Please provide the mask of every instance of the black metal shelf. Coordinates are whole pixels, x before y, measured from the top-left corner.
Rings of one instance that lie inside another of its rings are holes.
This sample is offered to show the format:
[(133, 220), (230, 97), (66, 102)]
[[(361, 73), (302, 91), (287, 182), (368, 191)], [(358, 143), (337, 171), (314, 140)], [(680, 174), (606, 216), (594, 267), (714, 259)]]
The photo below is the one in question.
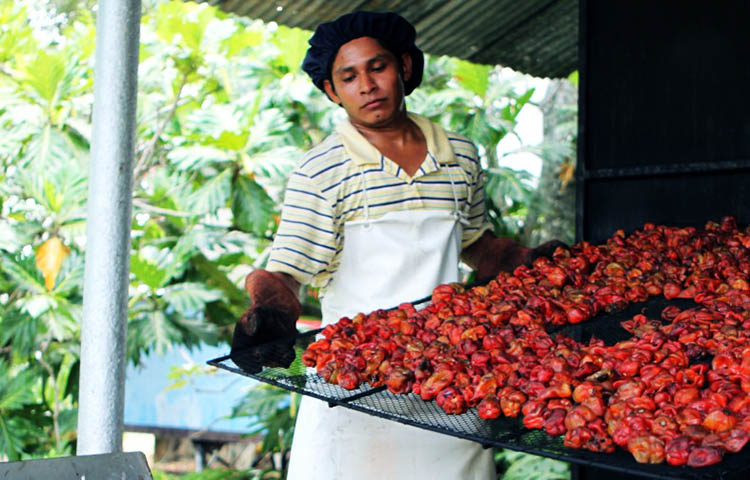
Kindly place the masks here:
[(740, 160), (713, 162), (700, 162), (680, 164), (656, 164), (641, 166), (632, 166), (615, 168), (583, 169), (582, 174), (583, 179), (587, 180), (606, 179), (619, 179), (643, 177), (666, 176), (689, 174), (728, 172), (739, 170), (750, 170), (750, 159), (740, 159)]
[[(589, 466), (646, 478), (704, 480), (745, 478), (750, 472), (750, 448), (736, 454), (727, 454), (722, 462), (704, 468), (674, 467), (667, 464), (651, 465), (637, 463), (629, 452), (619, 448), (612, 454), (600, 453), (564, 447), (561, 437), (550, 437), (542, 430), (531, 430), (524, 427), (520, 418), (480, 419), (474, 408), (461, 415), (448, 415), (433, 401), (423, 401), (417, 394), (396, 395), (381, 387), (375, 388), (365, 385), (353, 390), (346, 390), (336, 385), (329, 384), (311, 369), (306, 368), (298, 359), (319, 330), (296, 336), (294, 347), (298, 358), (289, 368), (263, 367), (256, 363), (259, 355), (253, 352), (234, 353), (211, 360), (208, 364), (227, 370), (291, 391), (327, 402), (332, 407), (344, 407), (389, 420), (444, 434), (477, 442), (486, 448), (493, 447), (515, 450), (569, 462), (576, 465)], [(620, 326), (620, 322), (642, 312), (650, 318), (657, 319), (665, 306), (671, 304), (683, 309), (695, 306), (692, 300), (676, 299), (669, 301), (661, 297), (653, 297), (647, 302), (632, 304), (620, 312), (601, 315), (589, 322), (550, 330), (550, 334), (563, 333), (584, 342), (594, 335), (610, 345), (632, 336)], [(270, 353), (279, 350), (260, 346)]]

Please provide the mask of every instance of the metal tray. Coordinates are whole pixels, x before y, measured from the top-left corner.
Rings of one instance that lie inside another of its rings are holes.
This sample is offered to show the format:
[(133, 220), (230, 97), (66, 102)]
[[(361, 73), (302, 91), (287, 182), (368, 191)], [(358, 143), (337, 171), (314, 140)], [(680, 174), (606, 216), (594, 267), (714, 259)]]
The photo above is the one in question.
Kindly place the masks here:
[[(721, 463), (702, 468), (676, 467), (666, 464), (650, 465), (637, 463), (629, 452), (619, 448), (613, 453), (599, 453), (564, 447), (562, 437), (550, 437), (542, 430), (531, 430), (524, 427), (520, 418), (479, 419), (475, 408), (461, 415), (448, 415), (433, 401), (425, 402), (415, 394), (401, 395), (393, 394), (383, 387), (375, 388), (365, 385), (351, 391), (327, 383), (311, 369), (307, 369), (299, 359), (303, 351), (321, 330), (315, 330), (298, 335), (294, 341), (297, 358), (289, 368), (263, 367), (257, 363), (258, 356), (274, 357), (274, 345), (267, 344), (244, 352), (237, 352), (208, 361), (210, 365), (237, 373), (276, 386), (325, 401), (332, 407), (349, 408), (389, 420), (477, 442), (486, 447), (500, 447), (646, 478), (673, 479), (737, 479), (750, 477), (750, 447), (736, 454), (727, 453)], [(577, 340), (587, 341), (593, 335), (610, 345), (632, 336), (619, 325), (621, 321), (641, 312), (653, 319), (659, 319), (663, 307), (672, 304), (684, 309), (696, 306), (691, 300), (676, 299), (669, 301), (661, 297), (655, 297), (646, 302), (634, 304), (615, 314), (603, 314), (583, 324), (549, 329), (550, 333), (564, 332)]]

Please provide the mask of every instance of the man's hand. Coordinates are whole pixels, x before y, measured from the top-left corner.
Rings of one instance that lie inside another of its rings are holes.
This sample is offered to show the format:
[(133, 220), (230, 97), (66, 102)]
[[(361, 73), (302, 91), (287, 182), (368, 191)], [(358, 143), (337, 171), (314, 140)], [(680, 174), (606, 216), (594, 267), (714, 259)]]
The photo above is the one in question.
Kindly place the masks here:
[[(232, 359), (239, 365), (247, 370), (259, 371), (259, 365), (288, 367), (294, 359), (294, 351), (292, 347), (297, 332), (296, 321), (300, 314), (302, 308), (296, 295), (300, 285), (291, 277), (285, 274), (258, 269), (250, 273), (245, 280), (245, 287), (253, 304), (242, 316), (235, 327), (231, 351)], [(268, 344), (270, 345), (262, 348), (252, 348)]]
[(550, 258), (558, 247), (568, 248), (566, 244), (557, 240), (550, 241), (533, 248), (524, 247), (511, 239), (495, 237), (491, 232), (485, 232), (481, 237), (462, 252), (462, 260), (475, 270), (477, 280), (485, 280), (493, 278), (501, 271), (511, 272), (517, 267), (521, 265), (531, 266), (536, 259), (542, 256)]

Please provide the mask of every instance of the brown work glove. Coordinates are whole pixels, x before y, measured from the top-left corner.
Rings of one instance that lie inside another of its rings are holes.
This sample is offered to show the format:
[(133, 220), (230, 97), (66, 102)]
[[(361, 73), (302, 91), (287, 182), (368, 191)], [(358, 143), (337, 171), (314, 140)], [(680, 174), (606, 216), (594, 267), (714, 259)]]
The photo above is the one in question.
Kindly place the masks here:
[(301, 305), (293, 289), (295, 282), (283, 274), (257, 269), (246, 276), (245, 287), (252, 302), (251, 306), (242, 316), (235, 327), (230, 355), (234, 362), (246, 370), (256, 373), (264, 366), (275, 366), (288, 367), (295, 358), (293, 346), (297, 332), (296, 323), (301, 311)]
[(536, 259), (542, 256), (550, 258), (558, 247), (569, 248), (566, 244), (558, 240), (552, 240), (544, 243), (534, 248), (525, 247), (511, 239), (495, 237), (491, 232), (485, 232), (482, 237), (469, 247), (464, 253), (463, 257), (466, 262), (475, 269), (477, 281), (481, 281), (494, 278), (502, 271), (511, 272), (517, 267), (521, 265), (531, 266)]

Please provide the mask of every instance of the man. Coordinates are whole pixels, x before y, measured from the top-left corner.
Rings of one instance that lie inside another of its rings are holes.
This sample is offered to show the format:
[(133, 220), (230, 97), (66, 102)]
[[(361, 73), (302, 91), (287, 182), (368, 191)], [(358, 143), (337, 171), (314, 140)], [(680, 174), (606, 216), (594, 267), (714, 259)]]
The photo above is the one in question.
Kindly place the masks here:
[[(475, 269), (479, 278), (488, 278), (552, 252), (559, 242), (552, 242), (532, 250), (491, 234), (484, 206), (483, 176), (474, 144), (463, 136), (445, 131), (423, 117), (407, 113), (403, 99), (421, 83), (424, 59), (415, 42), (416, 31), (404, 18), (392, 13), (356, 12), (317, 27), (302, 67), (316, 85), (347, 112), (348, 120), (337, 127), (337, 131), (307, 153), (290, 178), (278, 230), (266, 270), (255, 270), (245, 280), (253, 304), (236, 327), (233, 350), (294, 333), (300, 306), (296, 296), (301, 283), (321, 286), (323, 324), (330, 324), (345, 316), (391, 306), (427, 296), (437, 284), (457, 281), (459, 258)], [(298, 414), (288, 479), (488, 479), (496, 477), (491, 453), (476, 443), (430, 432), (341, 408), (330, 409), (325, 403), (305, 396)]]

